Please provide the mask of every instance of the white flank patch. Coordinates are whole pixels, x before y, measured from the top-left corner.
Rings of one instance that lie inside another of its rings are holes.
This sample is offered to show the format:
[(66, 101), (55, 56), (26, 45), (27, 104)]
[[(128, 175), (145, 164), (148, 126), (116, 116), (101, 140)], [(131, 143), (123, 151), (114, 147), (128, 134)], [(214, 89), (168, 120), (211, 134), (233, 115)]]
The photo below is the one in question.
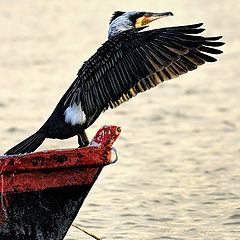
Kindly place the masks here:
[(75, 102), (73, 106), (70, 106), (66, 109), (64, 113), (65, 117), (65, 122), (71, 124), (72, 126), (81, 124), (85, 123), (86, 119), (86, 116), (81, 107), (81, 101), (77, 106)]

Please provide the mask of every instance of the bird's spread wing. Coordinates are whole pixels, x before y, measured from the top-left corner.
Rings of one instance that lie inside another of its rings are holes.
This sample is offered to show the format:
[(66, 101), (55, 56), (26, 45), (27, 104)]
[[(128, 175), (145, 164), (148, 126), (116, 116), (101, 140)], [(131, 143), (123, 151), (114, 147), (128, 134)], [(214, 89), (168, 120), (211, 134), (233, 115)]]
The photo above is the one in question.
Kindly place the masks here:
[(196, 24), (184, 26), (163, 28), (147, 31), (139, 32), (132, 30), (123, 32), (105, 42), (98, 50), (83, 66), (78, 72), (78, 76), (68, 91), (65, 102), (66, 105), (77, 103), (77, 105), (81, 102), (82, 108), (86, 115), (91, 115), (98, 109), (105, 110), (109, 107), (113, 108), (128, 100), (139, 93), (156, 86), (166, 80), (174, 78), (195, 69), (206, 62), (213, 62), (217, 60), (207, 54), (219, 54), (223, 52), (215, 48), (223, 45), (225, 43), (217, 41), (222, 37), (204, 37), (197, 35), (205, 30), (201, 28), (202, 24)]

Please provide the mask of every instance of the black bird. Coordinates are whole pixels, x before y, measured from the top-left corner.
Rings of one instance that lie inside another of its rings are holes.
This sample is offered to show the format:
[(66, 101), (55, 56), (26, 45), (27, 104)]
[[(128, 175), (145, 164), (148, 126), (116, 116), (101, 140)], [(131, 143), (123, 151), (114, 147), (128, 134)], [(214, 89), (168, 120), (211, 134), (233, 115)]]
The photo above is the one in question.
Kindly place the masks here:
[(215, 48), (223, 45), (225, 43), (217, 41), (222, 37), (205, 37), (197, 35), (205, 30), (201, 27), (203, 23), (183, 26), (161, 28), (147, 31), (143, 31), (148, 23), (160, 18), (174, 15), (170, 12), (160, 13), (130, 11), (128, 12), (116, 11), (111, 18), (108, 34), (108, 39), (89, 60), (85, 62), (78, 72), (77, 77), (58, 103), (55, 109), (51, 115), (41, 128), (35, 133), (6, 152), (7, 155), (29, 153), (37, 149), (46, 138), (51, 138), (66, 139), (77, 135), (79, 146), (85, 146), (89, 143), (85, 131), (98, 117), (103, 112), (109, 108), (114, 108), (138, 94), (156, 86), (164, 81), (174, 78), (193, 70), (206, 62), (214, 62), (217, 60), (207, 54), (219, 54), (223, 52)]

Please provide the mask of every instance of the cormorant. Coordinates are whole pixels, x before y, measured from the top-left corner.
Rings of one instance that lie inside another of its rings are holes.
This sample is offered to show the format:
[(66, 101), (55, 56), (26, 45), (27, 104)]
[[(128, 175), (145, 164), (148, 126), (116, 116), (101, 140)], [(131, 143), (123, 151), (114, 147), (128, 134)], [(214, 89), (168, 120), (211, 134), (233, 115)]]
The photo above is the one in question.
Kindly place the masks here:
[(77, 135), (79, 146), (85, 146), (89, 144), (85, 131), (86, 128), (93, 124), (100, 114), (109, 108), (114, 108), (138, 94), (156, 86), (164, 81), (174, 78), (193, 70), (206, 62), (213, 62), (217, 60), (207, 54), (219, 54), (223, 52), (215, 48), (223, 45), (225, 43), (217, 41), (222, 37), (205, 37), (197, 35), (205, 30), (201, 27), (203, 23), (181, 26), (160, 28), (146, 31), (141, 31), (146, 28), (148, 23), (160, 18), (174, 15), (170, 12), (160, 13), (144, 12), (136, 11), (128, 12), (116, 11), (111, 18), (108, 34), (108, 39), (89, 60), (85, 62), (78, 72), (77, 77), (63, 96), (59, 102), (51, 115), (40, 129), (35, 133), (6, 152), (7, 155), (29, 153), (35, 150), (41, 145), (45, 138), (51, 138), (66, 139)]

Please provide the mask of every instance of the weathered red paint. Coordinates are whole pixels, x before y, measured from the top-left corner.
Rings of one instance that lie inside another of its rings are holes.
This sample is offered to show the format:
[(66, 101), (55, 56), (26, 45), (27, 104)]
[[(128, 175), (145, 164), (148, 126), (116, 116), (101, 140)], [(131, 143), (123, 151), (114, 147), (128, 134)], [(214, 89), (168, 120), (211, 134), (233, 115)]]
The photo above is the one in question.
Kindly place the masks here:
[(111, 147), (113, 143), (119, 135), (121, 130), (120, 127), (114, 126), (105, 126), (98, 130), (98, 131), (93, 139), (87, 147), (74, 149), (45, 151), (21, 155), (15, 155), (0, 157), (0, 176), (1, 205), (0, 222), (4, 217), (5, 209), (7, 206), (7, 199), (6, 195), (9, 194), (42, 190), (47, 188), (67, 186), (78, 185), (92, 185), (97, 178), (103, 167), (111, 162)]

